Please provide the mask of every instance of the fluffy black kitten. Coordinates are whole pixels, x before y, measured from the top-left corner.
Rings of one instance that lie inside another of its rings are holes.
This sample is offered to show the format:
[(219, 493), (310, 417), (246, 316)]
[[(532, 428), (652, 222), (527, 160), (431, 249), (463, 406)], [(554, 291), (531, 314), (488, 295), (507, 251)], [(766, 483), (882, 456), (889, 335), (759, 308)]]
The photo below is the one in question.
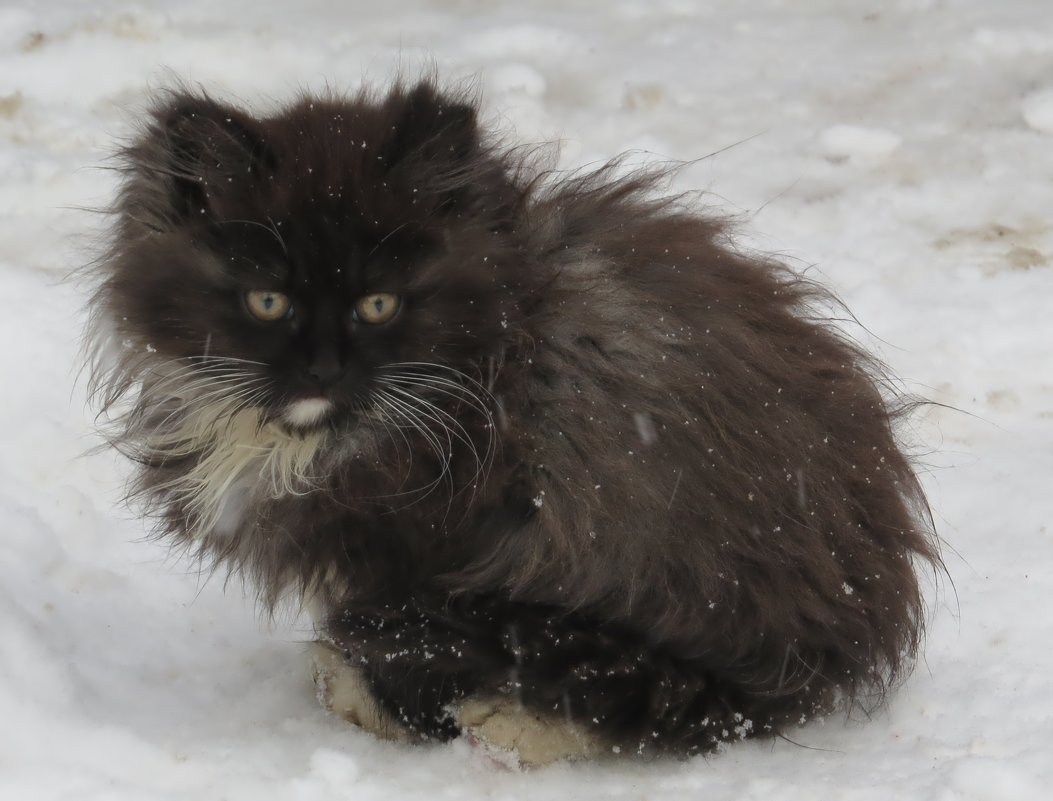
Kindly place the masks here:
[(497, 747), (517, 746), (525, 762), (630, 749), (691, 753), (746, 736), (774, 734), (854, 698), (876, 699), (907, 669), (919, 644), (923, 615), (914, 562), (939, 562), (919, 485), (897, 442), (874, 364), (814, 311), (830, 299), (782, 266), (728, 247), (723, 223), (656, 195), (654, 175), (616, 176), (614, 167), (562, 178), (537, 174), (482, 133), (472, 101), (426, 82), (378, 96), (310, 97), (261, 118), (194, 92), (175, 91), (158, 100), (140, 137), (126, 149), (116, 231), (93, 305), (102, 357), (95, 376), (100, 399), (117, 424), (112, 442), (140, 464), (133, 490), (166, 537), (251, 578), (267, 605), (292, 595), (310, 606), (321, 636), (313, 658), (322, 698), (338, 713), (385, 736), (447, 739), (464, 732)]

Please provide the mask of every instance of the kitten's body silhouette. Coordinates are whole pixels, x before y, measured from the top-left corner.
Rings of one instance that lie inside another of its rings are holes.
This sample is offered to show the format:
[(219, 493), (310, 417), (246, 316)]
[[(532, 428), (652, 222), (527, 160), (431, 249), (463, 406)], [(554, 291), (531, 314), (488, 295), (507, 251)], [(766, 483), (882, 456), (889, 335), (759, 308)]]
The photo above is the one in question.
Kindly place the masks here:
[(722, 223), (654, 194), (654, 175), (617, 176), (615, 167), (563, 178), (538, 175), (482, 134), (472, 102), (426, 83), (377, 96), (309, 98), (261, 119), (197, 93), (175, 91), (159, 99), (141, 135), (127, 148), (116, 230), (93, 307), (100, 341), (120, 344), (96, 365), (96, 391), (114, 415), (113, 443), (140, 463), (133, 491), (164, 535), (252, 579), (268, 605), (292, 594), (310, 604), (320, 631), (316, 677), (333, 709), (384, 736), (450, 738), (466, 731), (494, 746), (518, 745), (526, 762), (628, 749), (692, 754), (744, 736), (773, 734), (852, 699), (877, 700), (912, 662), (924, 621), (914, 562), (939, 563), (921, 489), (892, 432), (896, 412), (879, 392), (880, 369), (818, 314), (829, 296), (780, 265), (731, 248)]

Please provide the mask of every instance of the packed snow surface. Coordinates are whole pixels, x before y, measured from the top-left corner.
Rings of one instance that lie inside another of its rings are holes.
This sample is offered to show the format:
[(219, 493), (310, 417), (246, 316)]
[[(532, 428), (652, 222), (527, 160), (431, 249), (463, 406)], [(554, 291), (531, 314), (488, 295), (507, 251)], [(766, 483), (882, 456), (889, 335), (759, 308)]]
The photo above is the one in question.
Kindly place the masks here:
[[(159, 799), (686, 799), (1040, 799), (1053, 783), (1053, 179), (1053, 6), (1045, 0), (740, 0), (734, 3), (697, 0), (341, 2), (25, 0), (0, 7), (0, 402), (4, 430), (0, 462), (0, 799)], [(596, 163), (627, 149), (636, 161), (684, 160), (676, 188), (705, 190), (714, 210), (736, 216), (749, 246), (773, 252), (838, 290), (864, 326), (853, 332), (888, 361), (908, 390), (935, 401), (909, 428), (942, 537), (951, 581), (927, 582), (931, 615), (925, 659), (888, 707), (869, 720), (833, 718), (794, 730), (789, 741), (743, 742), (711, 758), (607, 765), (558, 765), (528, 773), (502, 771), (462, 743), (416, 748), (381, 743), (328, 716), (317, 706), (302, 663), (310, 626), (291, 612), (265, 621), (241, 586), (198, 575), (194, 565), (143, 538), (143, 525), (116, 503), (126, 464), (97, 452), (76, 361), (84, 291), (63, 278), (91, 256), (107, 220), (86, 210), (107, 204), (117, 182), (106, 161), (150, 90), (183, 75), (217, 93), (268, 108), (304, 88), (350, 88), (429, 66), (481, 89), (487, 121), (517, 142), (561, 141), (563, 166)]]

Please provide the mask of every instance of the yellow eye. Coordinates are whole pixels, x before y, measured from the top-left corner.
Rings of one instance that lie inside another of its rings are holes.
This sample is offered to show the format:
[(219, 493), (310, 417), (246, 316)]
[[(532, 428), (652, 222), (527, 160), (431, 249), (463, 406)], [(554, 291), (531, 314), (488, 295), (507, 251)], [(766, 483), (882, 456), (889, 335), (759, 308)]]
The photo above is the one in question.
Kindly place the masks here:
[(263, 290), (253, 290), (246, 293), (245, 300), (247, 308), (252, 315), (261, 320), (270, 322), (282, 319), (290, 312), (291, 302), (288, 296), (280, 292)]
[(364, 296), (355, 303), (355, 316), (359, 321), (369, 324), (382, 324), (392, 319), (400, 307), (400, 300), (397, 295), (389, 293), (377, 293)]

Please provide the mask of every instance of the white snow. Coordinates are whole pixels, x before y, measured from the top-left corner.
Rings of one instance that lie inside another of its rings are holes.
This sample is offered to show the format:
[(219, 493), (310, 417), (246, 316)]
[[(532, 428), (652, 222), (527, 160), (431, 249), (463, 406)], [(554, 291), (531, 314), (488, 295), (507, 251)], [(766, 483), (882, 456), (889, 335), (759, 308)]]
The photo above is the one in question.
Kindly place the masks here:
[(1022, 114), (1028, 125), (1037, 131), (1048, 134), (1053, 134), (1053, 89), (1046, 89), (1031, 94), (1025, 98), (1022, 107)]
[(820, 134), (819, 141), (821, 152), (832, 160), (845, 159), (876, 159), (888, 156), (901, 144), (901, 137), (890, 131), (845, 124), (838, 124), (826, 129)]
[[(887, 2), (623, 0), (592, 4), (441, 0), (376, 3), (51, 0), (0, 9), (0, 420), (0, 798), (136, 801), (159, 799), (627, 799), (1039, 799), (1053, 783), (1053, 491), (1053, 149), (1050, 140), (1053, 10), (1041, 0), (891, 0)], [(429, 67), (482, 88), (487, 119), (518, 141), (561, 140), (564, 166), (596, 162), (630, 147), (646, 148), (645, 158), (690, 160), (675, 188), (704, 188), (713, 207), (739, 216), (748, 244), (775, 252), (836, 288), (869, 331), (853, 331), (882, 353), (910, 390), (935, 401), (906, 433), (919, 456), (953, 580), (929, 594), (932, 613), (925, 659), (907, 685), (872, 720), (834, 718), (793, 731), (792, 741), (738, 743), (716, 758), (650, 764), (560, 765), (527, 774), (499, 771), (462, 744), (417, 748), (380, 743), (326, 716), (315, 702), (303, 662), (309, 624), (288, 614), (268, 625), (237, 585), (198, 575), (196, 566), (143, 537), (142, 525), (116, 504), (126, 466), (108, 454), (83, 455), (93, 444), (82, 384), (74, 389), (82, 293), (63, 276), (86, 261), (106, 220), (85, 210), (107, 204), (117, 177), (101, 169), (149, 87), (164, 84), (170, 69), (219, 93), (269, 106), (305, 87), (352, 87)]]

